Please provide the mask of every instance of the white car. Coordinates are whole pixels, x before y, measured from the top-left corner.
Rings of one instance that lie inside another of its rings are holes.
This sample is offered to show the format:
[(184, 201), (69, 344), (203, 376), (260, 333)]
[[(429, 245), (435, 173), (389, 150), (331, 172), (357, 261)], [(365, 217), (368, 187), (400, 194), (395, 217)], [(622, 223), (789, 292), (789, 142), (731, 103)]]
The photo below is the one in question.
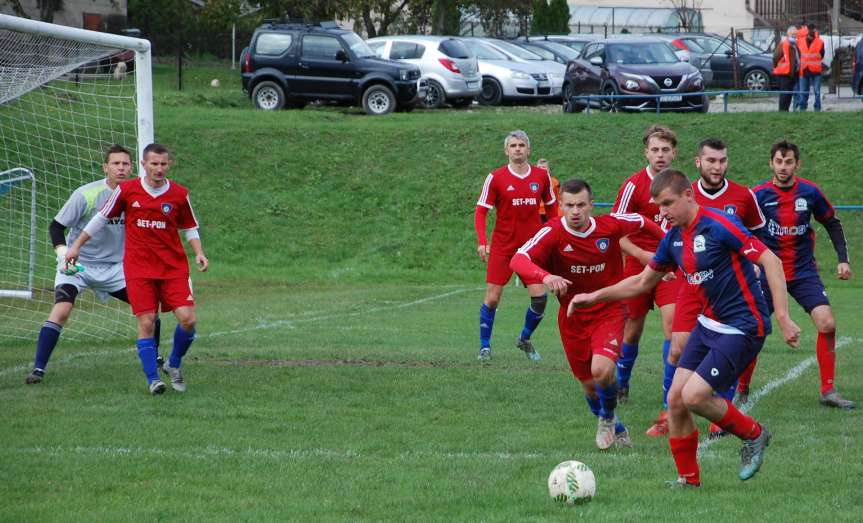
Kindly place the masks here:
[(427, 108), (436, 108), (448, 103), (454, 107), (468, 107), (480, 93), (482, 88), (482, 81), (476, 56), (468, 49), (460, 39), (450, 37), (421, 35), (419, 36), (387, 36), (369, 39), (367, 43), (379, 57), (413, 64), (419, 67), (424, 78), (428, 79), (428, 89), (423, 105)]
[(566, 69), (566, 65), (552, 60), (547, 60), (540, 56), (530, 51), (512, 43), (503, 40), (487, 38), (480, 39), (487, 43), (499, 51), (505, 54), (513, 61), (524, 63), (528, 63), (539, 66), (547, 75), (552, 88), (552, 97), (557, 98), (561, 96), (563, 82)]
[[(511, 59), (508, 55), (480, 39), (476, 38), (465, 38), (464, 43), (478, 58), (480, 71), (482, 75), (482, 91), (478, 98), (479, 104), (490, 105), (500, 105), (504, 100), (515, 101), (554, 101), (552, 84), (543, 65), (527, 61), (522, 62)], [(560, 97), (560, 87), (556, 96)]]

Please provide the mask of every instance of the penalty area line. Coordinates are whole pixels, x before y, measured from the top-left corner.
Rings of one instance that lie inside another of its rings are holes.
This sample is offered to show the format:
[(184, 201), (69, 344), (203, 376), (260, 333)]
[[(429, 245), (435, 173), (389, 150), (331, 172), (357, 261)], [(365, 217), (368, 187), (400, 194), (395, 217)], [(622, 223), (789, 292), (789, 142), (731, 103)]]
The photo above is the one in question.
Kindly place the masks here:
[[(769, 382), (759, 390), (750, 395), (749, 400), (740, 410), (745, 414), (751, 412), (760, 400), (764, 398), (780, 387), (792, 381), (796, 380), (810, 367), (817, 362), (816, 356), (810, 356), (805, 359), (787, 371), (785, 375)], [(698, 450), (699, 454), (706, 450), (720, 439), (706, 439), (699, 443)], [(836, 342), (835, 349), (839, 349), (852, 343), (855, 338), (847, 337), (841, 337)]]

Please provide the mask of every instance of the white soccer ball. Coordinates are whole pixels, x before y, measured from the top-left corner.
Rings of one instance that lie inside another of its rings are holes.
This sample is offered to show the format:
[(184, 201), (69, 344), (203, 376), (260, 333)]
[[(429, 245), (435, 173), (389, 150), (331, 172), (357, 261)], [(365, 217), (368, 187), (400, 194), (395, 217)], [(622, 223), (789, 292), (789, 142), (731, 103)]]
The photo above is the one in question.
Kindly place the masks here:
[(219, 88), (220, 86), (220, 81), (218, 78), (214, 78), (213, 80), (212, 78), (210, 85), (214, 88)]
[(582, 462), (573, 460), (560, 463), (552, 471), (548, 478), (548, 485), (549, 495), (554, 499), (572, 505), (587, 503), (592, 499), (596, 492), (596, 480), (594, 474), (590, 468)]

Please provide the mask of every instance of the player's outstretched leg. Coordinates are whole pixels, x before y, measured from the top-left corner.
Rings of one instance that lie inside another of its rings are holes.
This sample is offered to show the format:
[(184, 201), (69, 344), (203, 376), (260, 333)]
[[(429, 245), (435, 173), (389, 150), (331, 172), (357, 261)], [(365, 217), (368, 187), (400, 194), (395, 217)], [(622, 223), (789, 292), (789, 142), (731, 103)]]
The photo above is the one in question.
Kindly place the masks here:
[(139, 358), (142, 364), (142, 368), (148, 383), (149, 392), (153, 395), (162, 394), (166, 389), (166, 387), (159, 377), (156, 355), (155, 340), (152, 338), (142, 338), (137, 340), (137, 346)]
[(49, 359), (57, 343), (63, 327), (55, 322), (48, 320), (43, 325), (40, 331), (37, 342), (37, 346), (33, 369), (24, 382), (27, 384), (39, 384), (43, 379), (45, 370)]
[(185, 330), (182, 325), (178, 324), (175, 328), (173, 349), (166, 365), (164, 365), (162, 370), (168, 375), (171, 381), (171, 385), (174, 390), (180, 392), (185, 392), (187, 389), (181, 369), (182, 360), (195, 338), (196, 333), (192, 322), (190, 330)]
[(543, 319), (548, 299), (547, 294), (539, 296), (531, 296), (531, 302), (526, 312), (525, 316), (524, 325), (516, 345), (518, 349), (522, 350), (531, 361), (540, 361), (542, 358), (531, 342), (530, 339), (533, 333)]
[(496, 310), (483, 303), (480, 309), (479, 326), (480, 324), (480, 348), (478, 358), (481, 361), (491, 361), (491, 351), (490, 342), (492, 335)]
[(850, 410), (856, 407), (855, 402), (842, 398), (839, 394), (834, 385), (835, 367), (836, 363), (835, 352), (835, 331), (827, 332), (819, 332), (817, 336), (816, 347), (816, 355), (819, 367), (819, 371), (821, 383), (821, 388), (819, 402), (824, 406)]

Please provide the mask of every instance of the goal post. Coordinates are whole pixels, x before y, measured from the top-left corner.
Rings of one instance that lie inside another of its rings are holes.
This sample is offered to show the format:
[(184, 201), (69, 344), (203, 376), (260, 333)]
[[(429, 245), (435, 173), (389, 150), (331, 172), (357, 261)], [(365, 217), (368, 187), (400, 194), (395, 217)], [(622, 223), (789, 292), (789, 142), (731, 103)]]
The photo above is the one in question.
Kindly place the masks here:
[[(104, 152), (116, 143), (132, 151), (133, 158), (140, 160), (144, 147), (154, 141), (151, 51), (147, 40), (56, 25), (0, 14), (0, 345), (34, 339), (54, 304), (55, 257), (47, 228), (74, 190), (83, 185), (103, 178)], [(72, 319), (64, 330), (64, 339), (104, 340), (134, 333), (134, 324), (127, 304), (85, 292), (78, 296)]]

